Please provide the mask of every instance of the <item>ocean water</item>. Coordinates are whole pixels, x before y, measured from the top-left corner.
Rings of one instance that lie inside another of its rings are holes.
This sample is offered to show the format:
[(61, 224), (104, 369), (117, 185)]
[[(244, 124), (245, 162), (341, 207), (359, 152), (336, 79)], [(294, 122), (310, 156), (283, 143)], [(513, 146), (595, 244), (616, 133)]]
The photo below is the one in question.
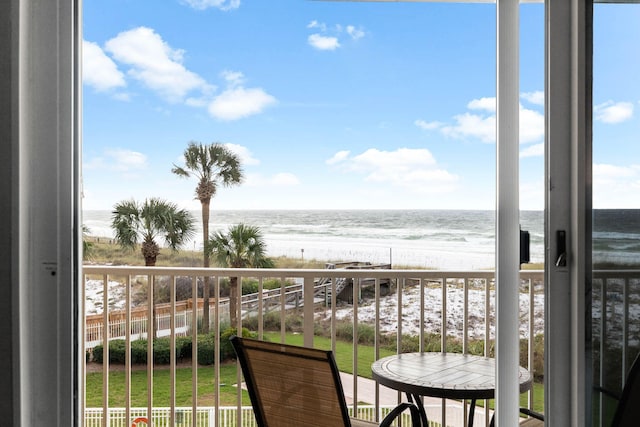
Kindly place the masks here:
[[(366, 261), (374, 263), (390, 263), (394, 265), (448, 269), (464, 269), (490, 268), (495, 265), (495, 219), (493, 211), (429, 210), (258, 210), (236, 211), (211, 211), (210, 231), (225, 230), (232, 225), (244, 223), (261, 227), (269, 255), (330, 261)], [(528, 211), (521, 214), (522, 229), (531, 231), (531, 262), (543, 262), (543, 217), (540, 211)], [(113, 233), (110, 227), (111, 212), (107, 211), (85, 211), (82, 219), (92, 235), (112, 237)], [(202, 246), (202, 234), (199, 211), (194, 211), (198, 233), (194, 239), (185, 248), (200, 250)]]
[[(441, 210), (276, 210), (219, 211), (211, 210), (210, 231), (225, 230), (232, 225), (244, 223), (261, 227), (269, 255), (321, 260), (329, 262), (342, 261), (364, 261), (405, 266), (463, 270), (495, 267), (495, 216), (493, 211)], [(594, 214), (594, 259), (612, 263), (640, 264), (640, 210), (596, 210)], [(522, 211), (521, 216), (521, 228), (531, 233), (531, 262), (544, 262), (543, 211)], [(107, 211), (84, 211), (83, 221), (93, 235), (112, 238), (113, 233), (110, 227), (111, 213)], [(197, 226), (196, 238), (185, 245), (186, 249), (202, 250), (202, 234), (199, 211), (193, 211)]]
[(604, 209), (594, 211), (593, 222), (593, 239), (592, 252), (594, 263), (624, 265), (639, 268), (640, 264), (640, 209)]

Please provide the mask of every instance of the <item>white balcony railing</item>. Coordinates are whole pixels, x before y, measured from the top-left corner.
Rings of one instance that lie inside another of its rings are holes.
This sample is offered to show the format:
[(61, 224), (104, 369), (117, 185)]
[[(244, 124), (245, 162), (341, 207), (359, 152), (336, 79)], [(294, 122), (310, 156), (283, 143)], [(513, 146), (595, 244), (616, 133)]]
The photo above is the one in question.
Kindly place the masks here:
[[(279, 269), (227, 269), (85, 266), (83, 270), (87, 302), (98, 315), (86, 315), (85, 347), (89, 350), (106, 339), (122, 338), (130, 355), (131, 342), (149, 335), (147, 319), (154, 317), (154, 306), (148, 302), (155, 289), (161, 287), (168, 302), (155, 304), (157, 335), (170, 337), (170, 396), (168, 404), (154, 405), (153, 358), (147, 358), (146, 408), (132, 408), (131, 378), (133, 369), (130, 358), (124, 362), (124, 402), (110, 406), (108, 346), (104, 346), (102, 373), (102, 403), (99, 408), (85, 408), (86, 426), (129, 426), (134, 417), (152, 414), (153, 425), (218, 426), (243, 426), (253, 424), (251, 413), (243, 410), (241, 391), (237, 390), (236, 404), (229, 407), (220, 404), (220, 377), (220, 344), (215, 344), (212, 385), (206, 393), (213, 397), (213, 405), (198, 405), (197, 331), (201, 316), (198, 299), (198, 288), (205, 276), (212, 278), (211, 331), (219, 331), (229, 323), (228, 298), (220, 298), (223, 283), (231, 277), (256, 280), (258, 292), (238, 298), (237, 329), (251, 317), (254, 331), (260, 339), (266, 333), (265, 322), (268, 316), (277, 316), (280, 326), (275, 338), (284, 341), (287, 335), (287, 319), (295, 312), (304, 345), (313, 346), (317, 331), (324, 328), (333, 350), (337, 351), (338, 329), (347, 322), (352, 335), (349, 347), (352, 373), (366, 372), (370, 366), (358, 366), (359, 334), (373, 330), (372, 346), (373, 358), (380, 358), (385, 336), (395, 336), (395, 351), (402, 352), (408, 341), (415, 343), (416, 351), (426, 350), (427, 337), (440, 336), (436, 339), (439, 350), (455, 345), (456, 351), (492, 353), (494, 337), (494, 271), (444, 271), (422, 270), (345, 269), (291, 270)], [(543, 271), (521, 271), (520, 291), (521, 337), (528, 345), (522, 363), (537, 375), (543, 374), (534, 362), (534, 336), (543, 334)], [(391, 403), (378, 385), (371, 394), (357, 374), (344, 380), (345, 393), (349, 393), (351, 411), (378, 421), (387, 407), (397, 404), (398, 393)], [(193, 356), (191, 363), (192, 402), (190, 409), (176, 403), (176, 336), (190, 336)], [(426, 403), (430, 420), (443, 424), (466, 425), (467, 404), (439, 400)], [(291, 285), (267, 290), (264, 285), (274, 279)], [(490, 410), (483, 416), (476, 416), (476, 425), (488, 425)], [(350, 285), (340, 295), (349, 301), (340, 303), (337, 293), (344, 284)], [(153, 354), (153, 343), (147, 341), (147, 354)], [(533, 393), (529, 393), (529, 406), (533, 405)], [(242, 383), (239, 371), (236, 383)], [(367, 330), (358, 325), (368, 325)]]

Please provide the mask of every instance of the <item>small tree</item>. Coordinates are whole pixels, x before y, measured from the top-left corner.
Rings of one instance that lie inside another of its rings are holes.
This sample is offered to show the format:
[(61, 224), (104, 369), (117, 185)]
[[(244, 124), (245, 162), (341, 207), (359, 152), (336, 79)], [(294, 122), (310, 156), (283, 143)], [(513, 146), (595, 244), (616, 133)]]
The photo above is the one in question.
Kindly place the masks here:
[[(230, 226), (226, 233), (220, 232), (215, 232), (210, 236), (208, 244), (205, 249), (221, 267), (232, 268), (274, 268), (274, 263), (272, 259), (266, 256), (266, 246), (259, 228), (243, 224), (239, 224), (234, 226)], [(238, 277), (230, 277), (230, 303), (229, 307), (230, 315), (230, 321), (232, 328), (237, 324)]]

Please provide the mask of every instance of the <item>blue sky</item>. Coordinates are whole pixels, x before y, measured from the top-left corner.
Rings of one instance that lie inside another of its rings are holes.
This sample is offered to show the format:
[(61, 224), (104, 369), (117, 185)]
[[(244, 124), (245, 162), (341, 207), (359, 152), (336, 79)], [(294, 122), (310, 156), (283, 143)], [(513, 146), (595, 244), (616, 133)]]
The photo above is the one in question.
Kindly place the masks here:
[[(278, 0), (85, 0), (83, 7), (83, 204), (85, 209), (110, 209), (120, 200), (160, 197), (190, 209), (200, 209), (194, 197), (195, 181), (182, 179), (170, 173), (173, 164), (182, 164), (181, 156), (189, 141), (225, 143), (241, 157), (246, 179), (241, 186), (221, 189), (212, 202), (212, 209), (493, 209), (495, 205), (495, 4), (338, 2)], [(594, 44), (594, 207), (640, 207), (640, 121), (637, 110), (640, 106), (640, 24), (640, 6), (597, 5)], [(543, 168), (544, 11), (542, 4), (521, 5), (520, 208), (542, 210), (544, 202)]]

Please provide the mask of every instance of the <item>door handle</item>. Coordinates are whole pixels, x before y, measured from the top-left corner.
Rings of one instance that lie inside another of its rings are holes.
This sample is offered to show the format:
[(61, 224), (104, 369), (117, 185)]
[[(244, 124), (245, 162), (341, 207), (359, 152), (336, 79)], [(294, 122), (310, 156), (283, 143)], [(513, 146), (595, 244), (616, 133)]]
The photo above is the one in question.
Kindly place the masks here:
[(555, 263), (556, 267), (566, 267), (567, 263), (566, 244), (566, 230), (556, 230), (556, 261)]

